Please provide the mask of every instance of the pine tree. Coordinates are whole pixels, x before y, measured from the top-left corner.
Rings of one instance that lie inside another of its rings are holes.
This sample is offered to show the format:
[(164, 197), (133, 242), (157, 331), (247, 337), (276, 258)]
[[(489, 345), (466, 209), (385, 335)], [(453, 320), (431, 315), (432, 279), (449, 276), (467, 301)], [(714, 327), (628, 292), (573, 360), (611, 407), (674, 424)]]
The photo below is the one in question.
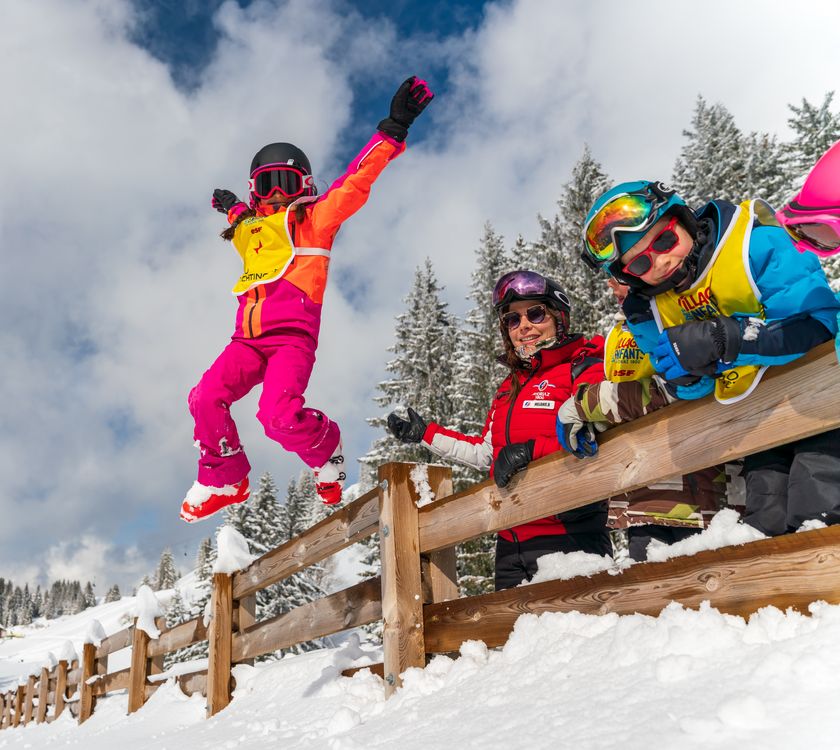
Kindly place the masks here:
[(212, 568), (215, 557), (215, 551), (213, 545), (212, 539), (208, 537), (200, 543), (196, 563), (196, 576), (199, 581), (208, 581), (212, 576)]
[(397, 316), (394, 345), (389, 349), (396, 355), (385, 367), (394, 377), (376, 385), (380, 395), (374, 399), (379, 406), (385, 408), (386, 414), (368, 419), (368, 423), (382, 430), (383, 436), (375, 440), (370, 451), (359, 460), (362, 466), (361, 481), (365, 488), (374, 487), (376, 480), (376, 468), (387, 461), (429, 462), (430, 453), (418, 444), (401, 444), (385, 430), (387, 411), (411, 406), (424, 418), (448, 425), (453, 423), (454, 411), (451, 395), (456, 324), (441, 297), (442, 289), (438, 283), (430, 260), (426, 259), (425, 263), (416, 270), (412, 288), (405, 300), (407, 310)]
[(167, 549), (162, 552), (156, 571), (153, 589), (158, 591), (172, 589), (179, 577), (175, 567), (174, 560), (171, 550)]
[(835, 91), (829, 91), (825, 96), (822, 103), (817, 107), (803, 98), (800, 107), (789, 104), (788, 107), (793, 114), (787, 121), (794, 134), (794, 139), (788, 146), (792, 172), (798, 176), (807, 174), (817, 161), (831, 145), (840, 140), (840, 113), (832, 112), (831, 107)]
[(678, 192), (691, 208), (697, 208), (713, 199), (722, 199), (737, 203), (745, 198), (744, 191), (746, 172), (744, 139), (731, 114), (722, 104), (708, 105), (702, 96), (698, 96), (692, 123), (693, 130), (684, 130), (683, 134), (688, 140), (675, 164), (673, 182)]
[(105, 596), (104, 601), (106, 603), (114, 602), (118, 601), (122, 598), (121, 595), (120, 590), (117, 584), (114, 584), (108, 591)]
[(96, 597), (93, 588), (92, 584), (89, 580), (85, 586), (83, 593), (84, 604), (85, 608), (96, 606)]
[(587, 214), (597, 197), (610, 187), (610, 181), (602, 167), (593, 157), (587, 144), (581, 157), (573, 168), (570, 180), (564, 186), (558, 203), (559, 215), (550, 226), (543, 219), (543, 231), (551, 236), (558, 235), (560, 264), (550, 275), (557, 280), (568, 294), (571, 304), (571, 330), (589, 335), (603, 333), (611, 327), (615, 310), (615, 304), (604, 275), (593, 273), (581, 260), (582, 234)]
[(279, 538), (278, 527), (280, 513), (277, 498), (277, 489), (271, 474), (267, 472), (260, 477), (258, 488), (247, 503), (249, 512), (242, 519), (242, 533), (249, 543), (249, 548), (252, 554), (261, 555), (277, 546)]
[[(176, 587), (174, 594), (166, 611), (165, 620), (167, 628), (172, 628), (191, 619), (190, 614), (186, 607), (180, 592)], [(174, 664), (189, 660), (193, 657), (189, 653), (189, 647), (167, 653), (164, 658), (164, 669), (167, 669)]]
[(742, 193), (745, 198), (762, 198), (773, 206), (781, 206), (793, 193), (794, 176), (791, 170), (788, 149), (778, 142), (777, 136), (753, 132), (744, 139), (745, 163), (745, 180)]
[[(511, 266), (501, 238), (487, 222), (478, 248), (468, 296), (474, 306), (467, 312), (460, 336), (454, 387), (456, 427), (465, 434), (480, 434), (483, 430), (494, 395), (507, 374), (507, 369), (496, 360), (502, 351), (497, 313), (492, 304), (492, 292), (496, 282)], [(457, 571), (459, 585), (464, 596), (492, 591), (493, 577), (494, 535), (484, 535), (457, 546)], [(453, 465), (453, 481), (456, 492), (486, 478), (486, 473), (461, 465)], [(523, 260), (532, 249), (519, 236), (513, 255)], [(367, 565), (378, 564), (378, 539), (364, 560)], [(523, 263), (522, 267), (531, 267)]]

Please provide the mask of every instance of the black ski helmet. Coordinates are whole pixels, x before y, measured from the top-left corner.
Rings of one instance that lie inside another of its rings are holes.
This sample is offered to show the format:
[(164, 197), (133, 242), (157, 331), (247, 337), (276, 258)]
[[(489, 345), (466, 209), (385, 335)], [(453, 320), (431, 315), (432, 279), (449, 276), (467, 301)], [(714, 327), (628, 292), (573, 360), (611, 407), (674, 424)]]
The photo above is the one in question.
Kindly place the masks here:
[(527, 270), (516, 270), (503, 275), (497, 282), (494, 288), (492, 298), (494, 309), (501, 315), (503, 309), (513, 302), (520, 300), (531, 300), (542, 302), (558, 313), (563, 331), (558, 331), (558, 339), (564, 339), (569, 332), (571, 305), (568, 295), (557, 282), (536, 272)]
[[(258, 169), (271, 165), (288, 165), (296, 168), (307, 175), (313, 175), (309, 159), (301, 149), (291, 143), (280, 142), (269, 144), (261, 148), (252, 159), (249, 175), (251, 178)], [(318, 194), (313, 182), (313, 187), (307, 189), (303, 194), (308, 196)]]

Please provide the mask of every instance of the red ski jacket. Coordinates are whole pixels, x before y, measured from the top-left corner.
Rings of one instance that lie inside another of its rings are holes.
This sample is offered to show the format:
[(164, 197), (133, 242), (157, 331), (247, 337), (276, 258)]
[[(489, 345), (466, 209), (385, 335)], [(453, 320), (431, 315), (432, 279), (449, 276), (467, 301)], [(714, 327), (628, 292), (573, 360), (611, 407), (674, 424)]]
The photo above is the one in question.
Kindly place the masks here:
[[(514, 374), (523, 386), (511, 404), (511, 376), (505, 379), (496, 393), (481, 435), (464, 435), (434, 423), (429, 424), (423, 437), (423, 444), (438, 455), (483, 470), (489, 470), (492, 477), (495, 460), (504, 445), (534, 440), (534, 460), (562, 449), (556, 437), (556, 415), (559, 408), (580, 383), (595, 383), (604, 379), (604, 337), (596, 336), (590, 340), (578, 335), (559, 347), (538, 352), (528, 365)], [(499, 532), (502, 537), (510, 541), (523, 541), (538, 536), (570, 533), (566, 525), (552, 516)]]

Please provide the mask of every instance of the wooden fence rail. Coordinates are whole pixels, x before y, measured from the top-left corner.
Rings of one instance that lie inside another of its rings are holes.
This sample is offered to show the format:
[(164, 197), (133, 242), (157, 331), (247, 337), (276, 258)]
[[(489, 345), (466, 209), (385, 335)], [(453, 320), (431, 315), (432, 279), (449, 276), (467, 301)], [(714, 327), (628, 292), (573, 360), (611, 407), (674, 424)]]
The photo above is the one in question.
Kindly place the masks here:
[[(400, 676), (408, 667), (424, 665), (428, 654), (456, 651), (465, 639), (480, 639), (494, 647), (506, 641), (518, 616), (527, 612), (574, 611), (658, 614), (672, 600), (694, 608), (704, 600), (726, 613), (746, 616), (767, 605), (803, 610), (815, 599), (840, 604), (840, 526), (773, 538), (657, 563), (637, 564), (617, 575), (607, 573), (564, 581), (551, 581), (475, 597), (458, 598), (454, 546), (481, 535), (568, 510), (660, 481), (840, 427), (840, 369), (831, 344), (822, 345), (791, 366), (774, 368), (749, 398), (726, 407), (708, 400), (682, 403), (604, 434), (597, 458), (581, 461), (559, 453), (534, 462), (504, 490), (487, 481), (453, 495), (450, 469), (429, 465), (425, 473), (437, 501), (418, 509), (419, 491), (411, 477), (412, 465), (391, 463), (379, 468), (379, 486), (236, 573), (214, 575), (210, 627), (199, 618), (163, 631), (153, 640), (134, 625), (84, 649), (80, 663), (62, 661), (0, 697), (0, 729), (56, 719), (68, 706), (82, 723), (93, 713), (97, 696), (128, 689), (128, 711), (137, 711), (157, 687), (164, 655), (199, 641), (209, 641), (209, 669), (177, 678), (184, 692), (205, 694), (209, 717), (230, 703), (233, 666), (290, 646), (377, 621), (383, 620), (383, 665), (379, 665), (388, 695), (400, 686)], [(270, 619), (256, 621), (256, 593), (378, 532), (382, 574)], [(131, 647), (131, 668), (107, 672), (109, 654)]]

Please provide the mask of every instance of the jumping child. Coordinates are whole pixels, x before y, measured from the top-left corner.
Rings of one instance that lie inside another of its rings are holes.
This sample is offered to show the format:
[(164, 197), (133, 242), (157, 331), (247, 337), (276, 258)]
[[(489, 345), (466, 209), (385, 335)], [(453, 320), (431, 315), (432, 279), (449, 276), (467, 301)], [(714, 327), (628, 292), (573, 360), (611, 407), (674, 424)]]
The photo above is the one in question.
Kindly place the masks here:
[(434, 97), (426, 82), (413, 76), (400, 85), (391, 103), (389, 116), (380, 122), (374, 136), (323, 196), (317, 196), (309, 160), (300, 148), (288, 143), (272, 143), (259, 150), (251, 163), (248, 206), (229, 190), (215, 189), (211, 206), (225, 214), (231, 226), (221, 235), (232, 242), (245, 267), (232, 291), (239, 301), (233, 338), (189, 394), (189, 407), (195, 421), (194, 437), (200, 451), (198, 477), (182, 503), (180, 515), (187, 523), (202, 519), (229, 505), (245, 501), (249, 495), (249, 465), (229, 408), (259, 383), (263, 384), (257, 416), (269, 437), (298, 456), (314, 470), (317, 492), (326, 505), (340, 502), (345, 473), (341, 436), (338, 425), (319, 410), (304, 407), (304, 394), (313, 368), (332, 244), (340, 226), (366, 202), (373, 183), (388, 163), (403, 152), (408, 128)]

